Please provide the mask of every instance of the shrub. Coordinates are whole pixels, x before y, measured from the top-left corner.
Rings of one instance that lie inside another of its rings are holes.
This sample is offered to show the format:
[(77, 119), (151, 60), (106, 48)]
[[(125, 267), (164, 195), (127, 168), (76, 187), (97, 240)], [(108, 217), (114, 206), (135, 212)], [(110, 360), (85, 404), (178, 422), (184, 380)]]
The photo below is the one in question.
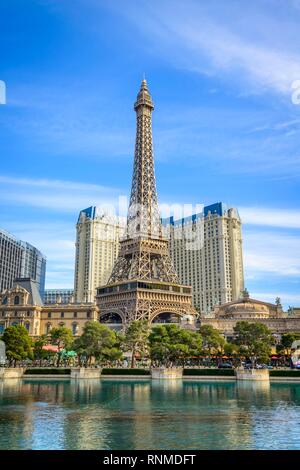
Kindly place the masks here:
[(102, 375), (125, 375), (123, 376), (130, 375), (150, 375), (150, 371), (146, 369), (125, 369), (109, 368), (105, 368), (103, 369), (102, 370)]
[(71, 371), (71, 369), (59, 368), (33, 368), (31, 369), (26, 369), (24, 375), (70, 375)]
[(184, 369), (183, 375), (186, 376), (234, 376), (234, 370), (232, 369)]
[(300, 370), (294, 370), (290, 369), (288, 370), (270, 370), (270, 376), (277, 377), (300, 377)]

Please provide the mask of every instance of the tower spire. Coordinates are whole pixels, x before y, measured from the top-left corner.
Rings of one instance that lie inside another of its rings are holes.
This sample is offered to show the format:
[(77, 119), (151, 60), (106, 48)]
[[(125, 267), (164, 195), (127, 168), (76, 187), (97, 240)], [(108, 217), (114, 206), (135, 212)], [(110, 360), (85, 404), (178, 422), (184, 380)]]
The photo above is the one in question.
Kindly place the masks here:
[(134, 106), (136, 113), (136, 138), (134, 159), (132, 184), (130, 200), (127, 223), (127, 233), (130, 238), (142, 237), (145, 238), (156, 238), (161, 236), (161, 229), (155, 176), (154, 165), (152, 130), (152, 114), (154, 107), (152, 99), (145, 79), (143, 79)]

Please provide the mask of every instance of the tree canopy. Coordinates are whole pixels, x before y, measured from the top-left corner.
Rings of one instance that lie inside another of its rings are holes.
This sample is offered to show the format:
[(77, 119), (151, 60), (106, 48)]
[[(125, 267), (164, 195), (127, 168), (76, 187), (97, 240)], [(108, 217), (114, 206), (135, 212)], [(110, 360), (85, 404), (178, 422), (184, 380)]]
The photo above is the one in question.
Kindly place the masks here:
[(114, 360), (119, 359), (122, 355), (121, 351), (119, 347), (119, 342), (115, 333), (115, 332), (106, 326), (96, 322), (90, 321), (85, 324), (85, 325), (81, 336), (74, 341), (74, 348), (81, 360), (85, 358), (87, 363), (90, 364), (93, 358), (100, 362), (104, 360)]
[(47, 358), (52, 353), (49, 353), (49, 351), (44, 350), (43, 347), (48, 344), (48, 339), (47, 335), (43, 335), (34, 340), (33, 345), (33, 350), (34, 358), (37, 359), (41, 360)]
[(3, 340), (6, 346), (6, 356), (10, 363), (16, 364), (17, 361), (24, 360), (28, 358), (32, 359), (33, 356), (32, 351), (32, 341), (30, 337), (26, 328), (22, 325), (14, 325), (6, 328), (3, 335), (1, 339)]
[(271, 347), (274, 343), (274, 339), (271, 332), (267, 326), (262, 323), (258, 322), (251, 323), (246, 321), (240, 321), (235, 324), (234, 331), (236, 336), (235, 343), (240, 346), (240, 351), (245, 353), (252, 362), (253, 364), (258, 359), (263, 362), (268, 362), (271, 351)]
[[(73, 337), (72, 332), (69, 328), (63, 327), (56, 327), (51, 330), (50, 335), (50, 341), (51, 343), (59, 348), (59, 350), (63, 350), (63, 349), (67, 350), (71, 348), (73, 341)], [(59, 353), (57, 362), (57, 366), (59, 366), (61, 358), (61, 356)]]
[(131, 322), (127, 328), (124, 336), (123, 337), (122, 346), (124, 351), (130, 351), (132, 355), (131, 362), (131, 368), (134, 368), (135, 364), (135, 356), (137, 353), (141, 356), (147, 354), (148, 350), (148, 339), (150, 332), (150, 328), (149, 324), (147, 320), (136, 320)]
[(218, 350), (222, 350), (225, 344), (225, 340), (224, 338), (217, 329), (210, 325), (204, 325), (200, 327), (199, 331), (201, 335), (203, 343), (203, 349), (208, 351), (210, 355), (214, 352), (218, 352)]
[(160, 365), (163, 365), (167, 367), (178, 364), (184, 364), (185, 358), (200, 354), (202, 345), (202, 339), (199, 333), (184, 329), (172, 324), (168, 324), (162, 325), (155, 326), (149, 336), (150, 350), (150, 359)]
[(288, 354), (290, 353), (291, 349), (292, 343), (297, 340), (300, 340), (300, 335), (299, 333), (291, 332), (292, 333), (287, 333), (283, 334), (281, 338), (280, 345), (281, 345), (283, 350)]

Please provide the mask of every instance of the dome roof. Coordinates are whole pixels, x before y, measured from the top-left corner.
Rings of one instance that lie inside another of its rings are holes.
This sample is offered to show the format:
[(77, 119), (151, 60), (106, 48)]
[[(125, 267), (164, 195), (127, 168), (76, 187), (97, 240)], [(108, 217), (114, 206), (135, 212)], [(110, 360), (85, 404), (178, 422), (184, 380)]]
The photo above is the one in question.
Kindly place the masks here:
[(254, 312), (269, 313), (269, 310), (267, 306), (260, 303), (252, 302), (254, 301), (250, 301), (244, 302), (242, 301), (229, 306), (224, 310), (229, 313), (233, 313), (237, 311), (244, 312), (250, 312), (248, 313)]
[(242, 299), (220, 306), (219, 310), (217, 314), (218, 317), (239, 318), (249, 319), (254, 318), (268, 318), (274, 315), (274, 312), (271, 311), (270, 306), (260, 301), (248, 298), (249, 299)]

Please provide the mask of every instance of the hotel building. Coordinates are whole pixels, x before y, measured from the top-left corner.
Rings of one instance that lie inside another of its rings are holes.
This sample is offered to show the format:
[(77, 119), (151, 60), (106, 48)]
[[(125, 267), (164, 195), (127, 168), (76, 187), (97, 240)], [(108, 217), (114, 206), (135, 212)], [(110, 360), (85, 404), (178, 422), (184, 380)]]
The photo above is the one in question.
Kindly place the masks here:
[(243, 260), (242, 247), (241, 221), (237, 209), (228, 207), (223, 203), (219, 202), (203, 208), (203, 212), (175, 221), (173, 217), (162, 220), (166, 235), (170, 240), (170, 252), (175, 269), (179, 276), (181, 282), (193, 286), (193, 302), (196, 309), (203, 315), (210, 315), (215, 306), (239, 299), (244, 288)]
[(113, 266), (118, 254), (119, 245), (119, 241), (124, 232), (124, 225), (117, 217), (103, 214), (100, 209), (94, 206), (83, 210), (80, 212), (77, 224), (75, 271), (74, 294), (76, 302), (95, 302), (96, 288), (107, 283)]
[(0, 228), (0, 292), (11, 287), (12, 287), (14, 280), (19, 277), (28, 277), (36, 281), (41, 296), (43, 299), (45, 286), (46, 257), (36, 248), (27, 242), (21, 241), (11, 234)]

